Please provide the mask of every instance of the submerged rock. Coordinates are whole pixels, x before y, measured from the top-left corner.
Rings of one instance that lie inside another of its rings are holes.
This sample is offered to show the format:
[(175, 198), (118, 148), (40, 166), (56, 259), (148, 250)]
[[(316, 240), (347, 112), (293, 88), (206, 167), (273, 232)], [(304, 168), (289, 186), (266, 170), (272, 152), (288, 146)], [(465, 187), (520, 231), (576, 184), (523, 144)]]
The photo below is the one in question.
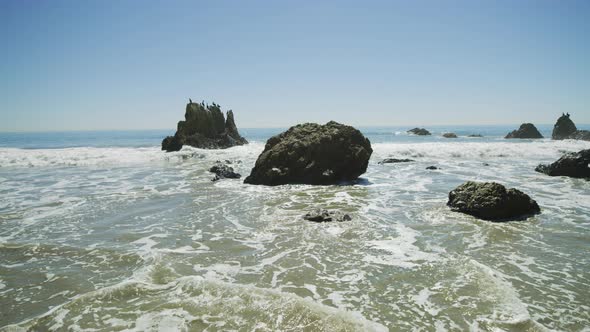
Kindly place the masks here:
[(185, 114), (185, 121), (179, 121), (177, 127), (177, 131), (174, 136), (168, 136), (162, 142), (162, 149), (168, 152), (180, 150), (184, 144), (199, 148), (208, 149), (215, 149), (228, 148), (233, 146), (247, 144), (247, 140), (240, 136), (234, 121), (233, 111), (227, 111), (227, 120), (224, 116), (219, 105), (214, 103), (211, 105), (200, 104), (191, 102), (187, 104)]
[(369, 159), (373, 151), (369, 141), (358, 129), (332, 121), (324, 125), (309, 123), (297, 125), (278, 135), (272, 137), (267, 141), (264, 151), (260, 154), (250, 175), (245, 179), (244, 183), (268, 185), (295, 184), (334, 184), (344, 181), (354, 180), (366, 171)]
[(568, 153), (563, 156), (553, 163), (548, 165), (540, 165), (535, 168), (535, 171), (543, 173), (552, 176), (565, 176), (577, 178), (590, 178), (590, 170), (589, 166), (590, 162), (590, 149), (586, 149), (575, 153)]
[(523, 123), (519, 128), (518, 130), (515, 130), (506, 135), (505, 139), (511, 139), (515, 138), (520, 139), (539, 139), (544, 137), (541, 134), (537, 129), (532, 123)]
[(423, 128), (417, 128), (417, 127), (407, 131), (409, 133), (416, 135), (422, 136), (431, 135), (431, 133), (427, 130)]
[(234, 172), (234, 170), (231, 166), (227, 165), (231, 163), (231, 162), (226, 161), (226, 163), (222, 163), (218, 161), (215, 165), (210, 168), (209, 171), (216, 174), (212, 181), (215, 181), (226, 178), (239, 178), (242, 176), (239, 174)]
[(353, 220), (350, 216), (339, 211), (322, 209), (318, 209), (309, 212), (303, 216), (303, 219), (310, 221), (319, 222), (328, 222), (335, 221), (340, 222)]
[(444, 133), (442, 136), (445, 138), (458, 138), (458, 136), (454, 133)]
[(425, 168), (428, 170), (438, 170), (439, 168), (435, 166), (429, 166)]
[(410, 159), (400, 159), (392, 158), (388, 158), (383, 160), (377, 163), (380, 164), (384, 164), (397, 163), (414, 162), (414, 160)]
[(540, 213), (540, 209), (537, 203), (526, 194), (514, 188), (508, 189), (502, 185), (494, 182), (473, 182), (469, 181), (459, 186), (450, 192), (447, 205), (451, 207), (451, 210), (468, 214), (484, 220), (500, 221), (514, 219), (521, 219), (524, 217)]
[(471, 134), (469, 135), (468, 136), (468, 137), (475, 138), (480, 138), (484, 137), (480, 134)]

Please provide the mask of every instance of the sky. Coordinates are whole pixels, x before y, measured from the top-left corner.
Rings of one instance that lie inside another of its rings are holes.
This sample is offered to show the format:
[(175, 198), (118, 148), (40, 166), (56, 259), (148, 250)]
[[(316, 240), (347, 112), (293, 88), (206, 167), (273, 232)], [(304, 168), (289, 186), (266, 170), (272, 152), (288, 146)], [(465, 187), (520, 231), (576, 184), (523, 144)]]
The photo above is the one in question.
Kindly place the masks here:
[(398, 126), (518, 124), (525, 122), (552, 124), (562, 112), (569, 112), (576, 123), (590, 123), (590, 1), (501, 0), (485, 1), (321, 1), (128, 1), (0, 0), (0, 131), (106, 130), (121, 129), (173, 129), (183, 117), (187, 99), (219, 103), (224, 110), (233, 109), (238, 127), (286, 127), (304, 122), (326, 122), (330, 120), (357, 126)]

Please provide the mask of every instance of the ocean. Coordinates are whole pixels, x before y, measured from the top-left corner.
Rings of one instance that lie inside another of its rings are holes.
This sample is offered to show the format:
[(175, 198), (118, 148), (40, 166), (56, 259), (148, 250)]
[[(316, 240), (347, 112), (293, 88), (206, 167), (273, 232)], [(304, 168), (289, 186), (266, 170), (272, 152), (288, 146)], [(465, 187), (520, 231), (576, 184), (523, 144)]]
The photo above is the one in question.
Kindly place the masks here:
[[(173, 130), (27, 133), (0, 133), (0, 331), (355, 331), (588, 331), (590, 324), (590, 181), (548, 176), (533, 171), (538, 164), (553, 162), (565, 152), (590, 148), (590, 141), (506, 140), (502, 136), (519, 126), (430, 126), (433, 137), (407, 136), (407, 127), (358, 128), (370, 139), (374, 150), (368, 170), (356, 185), (332, 186), (289, 185), (274, 187), (247, 185), (233, 178), (214, 182), (208, 170), (217, 160), (230, 160), (237, 172), (247, 177), (267, 138), (283, 129), (240, 129), (251, 144), (223, 150), (204, 150), (187, 147), (178, 152), (166, 153), (160, 150), (160, 141)], [(492, 223), (450, 211), (446, 205), (448, 192), (467, 180), (498, 182), (524, 191), (539, 203), (543, 213), (522, 222)], [(308, 211), (318, 207), (341, 210), (353, 216), (351, 221), (336, 223), (312, 223), (301, 218)], [(379, 165), (380, 160), (390, 157), (415, 159), (411, 163)], [(459, 135), (459, 139), (443, 139), (440, 134), (451, 130)], [(537, 126), (545, 137), (550, 137), (552, 126)], [(467, 138), (468, 134), (482, 134), (484, 138)], [(426, 166), (437, 166), (439, 170), (426, 170)]]

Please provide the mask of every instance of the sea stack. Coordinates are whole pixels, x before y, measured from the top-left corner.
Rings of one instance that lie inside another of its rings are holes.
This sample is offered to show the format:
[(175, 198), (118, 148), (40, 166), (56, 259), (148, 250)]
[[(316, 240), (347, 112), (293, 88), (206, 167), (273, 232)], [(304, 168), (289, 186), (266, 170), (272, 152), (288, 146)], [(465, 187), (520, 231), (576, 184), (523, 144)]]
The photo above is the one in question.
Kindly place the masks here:
[(570, 118), (570, 113), (563, 114), (559, 117), (553, 129), (552, 135), (552, 139), (557, 140), (569, 139), (588, 140), (590, 141), (590, 131), (586, 130), (578, 130), (575, 124)]
[(203, 103), (195, 103), (191, 101), (186, 105), (185, 120), (178, 122), (177, 131), (174, 136), (168, 136), (162, 142), (162, 149), (168, 152), (180, 150), (184, 144), (185, 145), (206, 149), (221, 149), (228, 148), (233, 146), (247, 144), (247, 140), (240, 135), (235, 124), (233, 112), (230, 110), (226, 113), (227, 119), (224, 116), (219, 105), (212, 103), (212, 105), (207, 105)]
[(541, 134), (537, 129), (532, 123), (522, 123), (518, 130), (515, 130), (506, 135), (505, 139), (539, 139), (544, 137)]
[(355, 180), (366, 171), (369, 159), (373, 151), (369, 141), (358, 129), (332, 121), (324, 125), (312, 123), (299, 124), (278, 135), (272, 137), (267, 141), (264, 151), (260, 154), (250, 175), (245, 179), (244, 183), (275, 186), (285, 184), (303, 184), (326, 185)]
[(471, 215), (483, 220), (498, 221), (517, 220), (522, 219), (528, 216), (540, 213), (540, 209), (537, 203), (527, 195), (519, 190), (512, 188), (508, 189), (502, 185), (494, 182), (475, 182), (469, 181), (457, 187), (449, 193), (447, 205), (454, 211)]

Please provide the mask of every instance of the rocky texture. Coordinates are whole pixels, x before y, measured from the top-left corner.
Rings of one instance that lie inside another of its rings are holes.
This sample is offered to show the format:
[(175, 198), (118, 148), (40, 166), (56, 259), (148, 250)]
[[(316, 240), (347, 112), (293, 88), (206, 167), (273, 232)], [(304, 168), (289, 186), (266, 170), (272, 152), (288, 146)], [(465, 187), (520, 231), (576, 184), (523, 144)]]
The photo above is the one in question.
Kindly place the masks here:
[(471, 134), (469, 135), (468, 136), (468, 137), (475, 138), (480, 138), (484, 137), (480, 134)]
[(339, 211), (330, 210), (322, 209), (318, 209), (309, 212), (303, 216), (303, 219), (310, 221), (319, 222), (327, 222), (336, 221), (340, 222), (353, 220), (350, 216)]
[(334, 184), (344, 181), (354, 180), (366, 171), (369, 159), (373, 151), (369, 140), (358, 130), (352, 127), (332, 121), (324, 125), (309, 123), (297, 125), (278, 135), (272, 137), (267, 141), (264, 151), (260, 154), (250, 175), (245, 179), (244, 183), (270, 185), (293, 184)]
[(453, 211), (465, 213), (486, 220), (499, 221), (521, 219), (528, 216), (540, 213), (540, 209), (537, 203), (526, 194), (516, 189), (506, 189), (503, 185), (493, 182), (478, 183), (469, 181), (457, 187), (449, 193), (449, 199), (447, 204)]
[(519, 128), (518, 130), (515, 130), (509, 133), (505, 138), (507, 139), (511, 139), (515, 138), (520, 139), (535, 139), (544, 138), (541, 134), (533, 124), (529, 123), (523, 123)]
[(535, 168), (536, 171), (552, 176), (565, 176), (577, 178), (590, 178), (590, 170), (589, 166), (590, 162), (590, 149), (586, 149), (575, 153), (568, 153), (563, 156), (553, 163), (548, 165), (540, 165)]
[(581, 140), (590, 141), (590, 131), (586, 130), (578, 130), (569, 136), (570, 139)]
[(216, 174), (212, 181), (215, 181), (226, 178), (239, 178), (242, 176), (239, 174), (234, 172), (234, 169), (230, 166), (228, 161), (225, 162), (227, 163), (222, 163), (218, 161), (215, 165), (210, 168), (209, 171)]
[(397, 163), (414, 162), (414, 160), (410, 159), (400, 159), (392, 158), (388, 158), (383, 160), (377, 163), (380, 164), (384, 164)]
[(218, 104), (209, 105), (194, 103), (187, 103), (185, 114), (185, 121), (178, 121), (177, 130), (174, 136), (168, 136), (162, 142), (162, 150), (166, 150), (167, 152), (180, 150), (184, 144), (199, 148), (208, 149), (215, 149), (228, 148), (233, 146), (247, 144), (247, 140), (240, 136), (234, 121), (233, 111), (227, 111), (227, 118), (226, 120)]
[(458, 136), (454, 133), (444, 133), (442, 136), (445, 138), (458, 138)]
[(438, 170), (439, 168), (435, 166), (429, 166), (425, 168), (428, 170)]
[(412, 129), (407, 131), (408, 133), (421, 136), (431, 135), (431, 133), (427, 130), (423, 128), (414, 128)]
[(559, 117), (554, 126), (552, 133), (552, 139), (557, 140), (568, 139), (573, 134), (577, 131), (577, 129), (574, 123), (570, 118), (570, 114), (563, 114)]

